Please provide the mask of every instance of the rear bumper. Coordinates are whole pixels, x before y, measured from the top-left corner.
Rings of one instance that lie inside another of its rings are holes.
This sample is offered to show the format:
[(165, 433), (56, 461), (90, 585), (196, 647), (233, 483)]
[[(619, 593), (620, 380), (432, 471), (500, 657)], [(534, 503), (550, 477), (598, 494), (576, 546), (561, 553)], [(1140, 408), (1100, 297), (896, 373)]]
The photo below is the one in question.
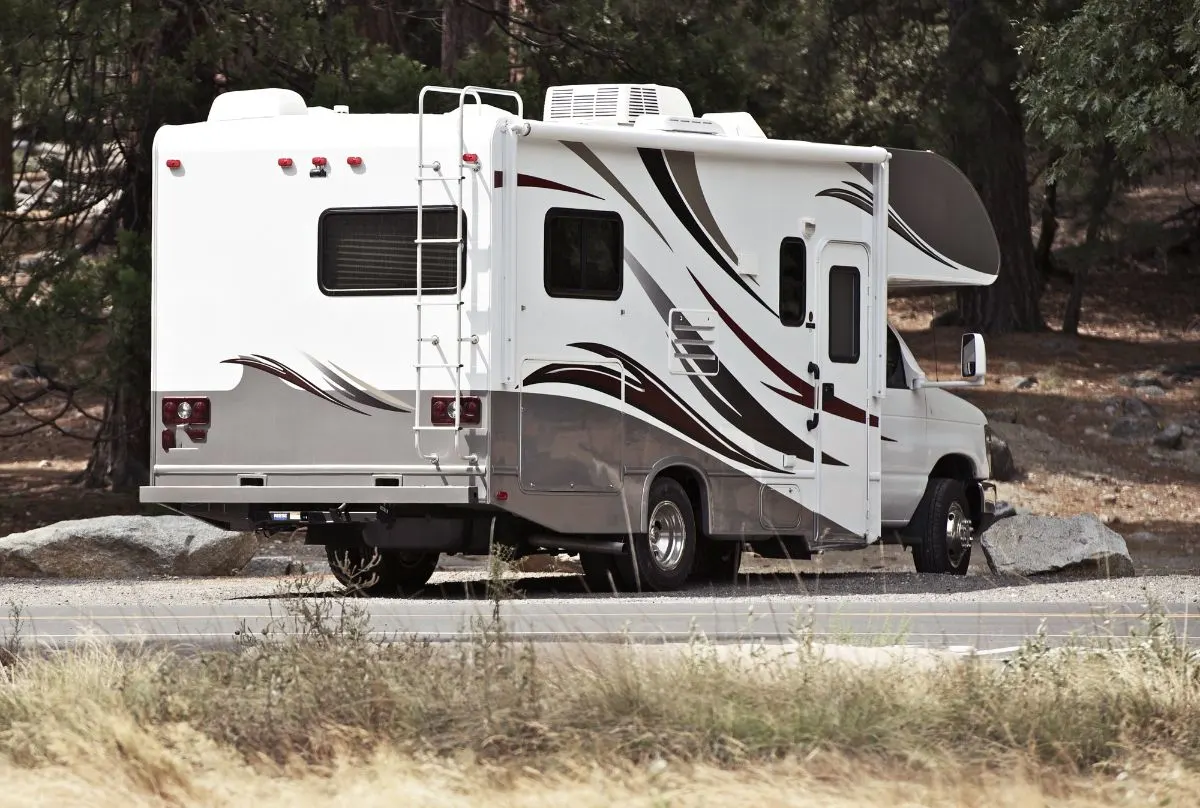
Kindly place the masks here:
[(286, 503), (390, 504), (429, 505), (468, 505), (480, 503), (478, 486), (274, 486), (184, 486), (156, 485), (140, 487), (139, 498), (141, 503), (170, 505), (191, 504), (220, 504), (243, 505)]

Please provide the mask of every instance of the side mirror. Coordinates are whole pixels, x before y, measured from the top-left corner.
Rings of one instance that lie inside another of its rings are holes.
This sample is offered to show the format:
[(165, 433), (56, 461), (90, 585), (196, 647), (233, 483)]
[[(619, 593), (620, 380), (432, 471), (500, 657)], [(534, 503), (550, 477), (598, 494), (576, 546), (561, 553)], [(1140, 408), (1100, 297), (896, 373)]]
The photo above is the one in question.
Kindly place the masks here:
[(982, 335), (977, 333), (967, 333), (962, 336), (961, 353), (961, 374), (964, 379), (981, 382), (984, 378), (986, 373), (986, 349)]

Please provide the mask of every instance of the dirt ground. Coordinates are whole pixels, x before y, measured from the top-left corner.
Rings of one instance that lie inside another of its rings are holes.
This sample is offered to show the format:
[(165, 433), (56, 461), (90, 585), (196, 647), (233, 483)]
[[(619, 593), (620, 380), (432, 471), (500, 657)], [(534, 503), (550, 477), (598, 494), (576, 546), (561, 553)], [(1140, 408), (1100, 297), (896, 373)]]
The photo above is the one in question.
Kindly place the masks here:
[[(1200, 295), (1188, 274), (1148, 274), (1144, 272), (1095, 276), (1086, 299), (1079, 337), (1053, 332), (988, 338), (989, 380), (985, 387), (962, 395), (983, 409), (1013, 450), (1018, 477), (999, 484), (999, 498), (1029, 511), (1051, 515), (1098, 514), (1126, 538), (1139, 568), (1146, 573), (1200, 572), (1200, 380), (1163, 380), (1162, 393), (1127, 386), (1121, 377), (1154, 371), (1161, 366), (1200, 362)], [(64, 433), (86, 435), (95, 424), (81, 413), (60, 420), (61, 432), (45, 428), (18, 437), (0, 438), (0, 536), (65, 519), (140, 511), (136, 497), (83, 488), (74, 482), (86, 465), (90, 443)], [(961, 328), (929, 326), (935, 314), (953, 308), (952, 294), (893, 299), (892, 319), (930, 377), (954, 378)], [(1190, 432), (1174, 450), (1153, 446), (1153, 433), (1130, 438), (1112, 438), (1109, 428), (1124, 413), (1112, 402), (1135, 397), (1155, 408), (1153, 431), (1173, 422)], [(909, 569), (911, 562), (899, 548), (874, 548), (864, 553), (834, 553), (811, 563), (829, 569)], [(1051, 286), (1042, 306), (1054, 330), (1066, 290)], [(26, 393), (37, 381), (10, 381), (12, 366), (0, 362), (0, 384)], [(11, 414), (0, 416), (0, 436), (29, 423)], [(101, 402), (91, 400), (84, 408), (94, 418), (99, 415)], [(1037, 382), (1016, 390), (1015, 379), (1033, 377)]]

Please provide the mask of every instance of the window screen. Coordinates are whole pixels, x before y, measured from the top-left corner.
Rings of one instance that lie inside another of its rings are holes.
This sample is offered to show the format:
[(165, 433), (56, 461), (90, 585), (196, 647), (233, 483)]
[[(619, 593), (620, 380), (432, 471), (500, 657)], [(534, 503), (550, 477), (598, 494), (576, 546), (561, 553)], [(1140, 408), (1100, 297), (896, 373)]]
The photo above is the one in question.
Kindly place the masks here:
[(806, 253), (805, 242), (798, 238), (785, 238), (781, 244), (780, 251), (779, 282), (779, 314), (782, 324), (786, 326), (804, 326), (806, 319)]
[(840, 363), (857, 363), (860, 355), (860, 273), (856, 267), (834, 265), (829, 271), (829, 332), (828, 336), (830, 361)]
[[(415, 294), (417, 286), (417, 214), (415, 208), (390, 209), (342, 209), (326, 211), (321, 218), (319, 228), (319, 281), (321, 289), (328, 294)], [(456, 291), (456, 267), (457, 245), (453, 243), (424, 244), (422, 255), (423, 292), (427, 294), (449, 294)], [(455, 208), (451, 207), (424, 208), (422, 226), (424, 239), (456, 238)], [(463, 221), (463, 238), (466, 239), (465, 215)]]
[(579, 210), (553, 209), (547, 213), (545, 228), (545, 254), (544, 285), (549, 296), (614, 300), (620, 296), (623, 284), (623, 264), (622, 221), (616, 213)]

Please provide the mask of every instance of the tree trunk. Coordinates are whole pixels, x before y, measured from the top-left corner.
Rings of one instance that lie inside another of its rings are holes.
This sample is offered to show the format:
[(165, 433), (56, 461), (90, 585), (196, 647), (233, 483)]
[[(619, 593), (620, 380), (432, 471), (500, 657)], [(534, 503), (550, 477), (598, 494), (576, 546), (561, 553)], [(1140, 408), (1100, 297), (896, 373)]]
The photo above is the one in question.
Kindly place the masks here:
[(1041, 286), (1032, 243), (1024, 122), (1014, 84), (1021, 69), (1005, 4), (991, 0), (948, 0), (950, 31), (946, 54), (947, 90), (945, 126), (950, 144), (950, 156), (971, 180), (991, 218), (1000, 245), (1001, 261), (998, 279), (989, 287), (961, 289), (958, 293), (959, 308), (968, 329), (994, 334), (1016, 331), (1037, 331), (1046, 328), (1039, 307)]
[[(475, 8), (461, 0), (445, 0), (443, 8), (442, 29), (441, 69), (451, 80), (455, 76), (458, 61), (467, 54), (471, 47), (480, 43), (486, 34), (494, 18), (494, 14), (479, 8)], [(480, 0), (477, 5), (489, 7), (494, 11), (499, 7), (494, 0)]]
[(1040, 279), (1040, 289), (1044, 291), (1047, 282), (1056, 269), (1053, 254), (1053, 246), (1058, 228), (1057, 209), (1057, 182), (1048, 182), (1045, 188), (1041, 213), (1041, 227), (1038, 241), (1035, 251), (1035, 259)]
[(161, 125), (201, 120), (218, 91), (216, 67), (195, 63), (191, 95), (171, 95), (152, 86), (155, 80), (154, 64), (166, 61), (185, 62), (192, 39), (203, 36), (207, 20), (204, 7), (198, 3), (177, 7), (176, 15), (156, 31), (138, 31), (137, 21), (156, 18), (159, 4), (156, 0), (130, 0), (134, 20), (131, 79), (136, 91), (129, 97), (145, 106), (122, 110), (137, 127), (128, 134), (127, 156), (119, 214), (122, 236), (117, 256), (119, 269), (112, 284), (113, 309), (109, 351), (111, 358), (110, 385), (103, 426), (94, 446), (83, 480), (90, 486), (111, 485), (114, 490), (129, 490), (148, 481), (151, 452), (151, 306), (150, 283), (152, 264), (150, 246), (154, 134)]
[(13, 137), (13, 121), (15, 113), (15, 95), (11, 75), (0, 76), (0, 213), (15, 210), (15, 182), (14, 177), (15, 169), (12, 145)]
[(1088, 196), (1088, 221), (1085, 234), (1084, 262), (1075, 269), (1072, 287), (1065, 309), (1062, 330), (1064, 334), (1077, 335), (1083, 297), (1091, 262), (1096, 261), (1097, 247), (1101, 239), (1105, 217), (1115, 188), (1119, 169), (1115, 148), (1111, 141), (1106, 141), (1098, 156), (1096, 170)]

